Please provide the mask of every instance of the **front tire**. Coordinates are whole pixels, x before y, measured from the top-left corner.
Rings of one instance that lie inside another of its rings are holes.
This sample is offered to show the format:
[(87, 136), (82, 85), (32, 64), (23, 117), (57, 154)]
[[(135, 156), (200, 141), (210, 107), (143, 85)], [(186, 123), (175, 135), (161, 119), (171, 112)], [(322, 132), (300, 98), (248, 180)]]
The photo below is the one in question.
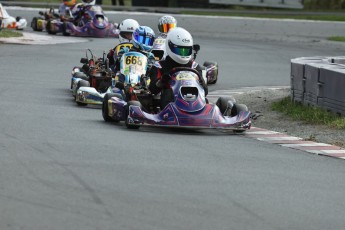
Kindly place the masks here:
[(248, 107), (244, 104), (234, 104), (234, 105), (231, 110), (231, 116), (236, 116), (242, 111), (248, 111)]
[(231, 101), (234, 105), (236, 102), (235, 98), (231, 96), (232, 97), (219, 97), (216, 103), (216, 104), (219, 108), (221, 112), (224, 116), (232, 116), (232, 109), (228, 109), (228, 102)]
[(37, 26), (38, 19), (39, 18), (35, 17), (32, 19), (31, 26), (34, 31), (40, 31)]
[[(235, 104), (232, 109), (231, 112), (233, 116), (239, 115), (238, 114), (242, 111), (248, 111), (248, 109), (246, 105), (244, 104)], [(245, 132), (245, 130), (234, 130), (235, 133), (241, 133)]]
[[(76, 88), (77, 92), (79, 88), (82, 87), (90, 87), (90, 83), (89, 82), (84, 80), (80, 80), (77, 84), (77, 90)], [(80, 106), (85, 106), (88, 104), (86, 103), (81, 102), (77, 101), (76, 101), (76, 103)]]
[(112, 97), (116, 97), (122, 99), (122, 95), (115, 93), (107, 93), (104, 97), (102, 105), (102, 114), (104, 121), (109, 122), (113, 122), (111, 121), (118, 122), (120, 121), (113, 118), (109, 116), (109, 111), (108, 100)]
[(139, 125), (135, 125), (135, 124), (128, 123), (129, 107), (130, 105), (139, 106), (140, 106), (140, 108), (142, 107), (140, 102), (136, 101), (130, 101), (127, 103), (126, 110), (125, 123), (127, 128), (130, 129), (139, 129), (140, 127)]

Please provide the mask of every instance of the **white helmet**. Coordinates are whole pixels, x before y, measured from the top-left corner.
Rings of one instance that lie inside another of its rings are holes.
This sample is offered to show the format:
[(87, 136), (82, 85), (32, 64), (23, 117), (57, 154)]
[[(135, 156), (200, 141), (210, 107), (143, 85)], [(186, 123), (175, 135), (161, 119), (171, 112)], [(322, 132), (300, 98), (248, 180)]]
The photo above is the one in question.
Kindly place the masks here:
[(193, 45), (193, 39), (190, 33), (186, 30), (180, 27), (176, 27), (176, 28), (169, 30), (166, 40), (165, 45), (166, 43), (166, 49), (167, 55), (171, 57), (175, 62), (182, 64), (186, 64), (192, 59)]
[(133, 33), (139, 26), (139, 24), (136, 20), (132, 19), (126, 19), (120, 23), (118, 27), (119, 31), (119, 39), (120, 43), (129, 42), (131, 42)]
[(90, 5), (95, 5), (96, 1), (97, 0), (82, 0), (83, 5), (86, 6), (90, 6), (88, 5), (92, 6)]

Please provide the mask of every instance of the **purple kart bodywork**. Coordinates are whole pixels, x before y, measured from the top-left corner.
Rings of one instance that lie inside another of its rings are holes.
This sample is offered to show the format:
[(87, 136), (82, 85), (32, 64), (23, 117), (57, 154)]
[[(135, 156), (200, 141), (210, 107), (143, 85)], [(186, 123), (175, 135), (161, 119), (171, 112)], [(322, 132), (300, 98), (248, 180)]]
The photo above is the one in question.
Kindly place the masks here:
[(108, 21), (108, 19), (103, 12), (101, 6), (87, 6), (85, 9), (83, 14), (78, 22), (74, 20), (63, 21), (59, 20), (55, 20), (51, 21), (49, 29), (51, 33), (62, 33), (65, 35), (69, 35), (83, 37), (118, 37), (119, 33), (116, 25)]
[(207, 103), (204, 95), (204, 91), (197, 80), (199, 77), (195, 70), (186, 68), (179, 68), (169, 76), (171, 76), (170, 84), (174, 99), (157, 114), (151, 111), (144, 111), (145, 109), (140, 106), (134, 105), (128, 105), (126, 101), (116, 97), (111, 97), (108, 101), (109, 113), (108, 115), (114, 120), (120, 121), (125, 120), (127, 124), (137, 126), (145, 125), (170, 127), (199, 128), (228, 129), (238, 131), (244, 131), (251, 128), (251, 112), (247, 111), (240, 111), (236, 116), (227, 116), (223, 115), (220, 109), (217, 105)]
[(150, 114), (145, 112), (138, 106), (130, 106), (128, 120), (129, 118), (129, 123), (143, 125), (152, 125), (172, 127), (197, 128), (212, 128), (241, 130), (245, 130), (250, 128), (250, 112), (240, 112), (240, 114), (236, 116), (232, 117), (223, 116), (219, 109), (216, 105), (208, 104), (203, 107), (200, 111), (192, 113), (185, 112), (180, 110), (175, 103), (170, 103), (165, 109), (158, 114)]

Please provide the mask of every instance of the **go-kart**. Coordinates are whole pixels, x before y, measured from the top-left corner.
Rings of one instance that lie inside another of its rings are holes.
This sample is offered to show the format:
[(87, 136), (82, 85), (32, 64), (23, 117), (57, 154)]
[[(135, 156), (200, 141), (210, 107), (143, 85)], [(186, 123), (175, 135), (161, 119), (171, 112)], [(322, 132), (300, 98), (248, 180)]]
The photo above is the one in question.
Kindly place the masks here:
[[(203, 64), (205, 73), (203, 77), (205, 78), (205, 82), (208, 84), (214, 84), (217, 82), (218, 78), (218, 66), (217, 62), (207, 61), (206, 60)], [(157, 37), (154, 42), (152, 51), (151, 51), (157, 61), (158, 61), (164, 58), (165, 54), (165, 44), (166, 38), (164, 37)], [(194, 48), (194, 61), (196, 58), (197, 54), (200, 49), (200, 45), (195, 44), (193, 48)]]
[(143, 125), (168, 127), (199, 128), (228, 129), (237, 132), (243, 132), (251, 127), (251, 112), (249, 112), (247, 106), (243, 104), (238, 104), (233, 97), (220, 97), (216, 104), (209, 104), (205, 97), (205, 93), (199, 82), (200, 75), (196, 70), (189, 68), (174, 68), (170, 74), (170, 89), (164, 89), (161, 95), (161, 101), (167, 101), (166, 106), (160, 111), (153, 110), (140, 100), (133, 100), (125, 101), (118, 95), (109, 95), (104, 98), (102, 110), (103, 117), (105, 121), (125, 121), (127, 128), (136, 129)]
[[(137, 52), (130, 51), (123, 54), (120, 61), (120, 72), (117, 77), (115, 84), (115, 88), (114, 93), (107, 93), (104, 97), (102, 108), (102, 114), (105, 121), (125, 121), (126, 119), (125, 113), (129, 103), (133, 104), (137, 103), (142, 104), (151, 111), (159, 111), (158, 105), (159, 101), (156, 100), (147, 88), (149, 83), (149, 79), (146, 75), (147, 68), (150, 64), (150, 60), (144, 54)], [(115, 103), (111, 102), (115, 101)]]
[[(109, 60), (105, 56), (104, 52), (102, 58), (98, 58), (94, 56), (91, 50), (87, 50), (86, 58), (81, 58), (80, 62), (84, 65), (81, 67), (74, 67), (72, 71), (71, 88), (72, 94), (75, 98), (76, 103), (81, 106), (85, 106), (88, 104), (98, 105), (102, 105), (104, 95), (107, 93), (113, 93), (112, 87), (113, 73), (109, 67)], [(88, 57), (88, 51), (90, 52), (91, 58)]]
[(3, 7), (1, 3), (0, 4), (0, 22), (1, 28), (13, 29), (22, 30), (27, 26), (27, 20), (18, 16), (15, 18), (9, 15), (5, 8)]
[[(48, 20), (46, 25), (46, 29), (49, 34), (54, 34), (61, 33), (66, 36), (73, 35), (71, 36), (90, 37), (118, 37), (119, 32), (117, 28), (117, 24), (109, 22), (103, 11), (101, 7), (97, 5), (88, 6), (80, 5), (77, 6), (73, 7), (71, 15), (76, 15), (78, 16), (68, 17), (64, 20), (58, 19)], [(75, 9), (77, 7), (77, 12)], [(74, 14), (73, 11), (76, 11)]]
[(60, 19), (59, 13), (55, 12), (54, 8), (50, 8), (50, 9), (44, 12), (43, 11), (39, 11), (39, 15), (41, 16), (35, 17), (34, 16), (31, 22), (31, 28), (35, 31), (42, 31), (46, 30), (46, 26), (48, 21), (51, 20), (56, 20)]

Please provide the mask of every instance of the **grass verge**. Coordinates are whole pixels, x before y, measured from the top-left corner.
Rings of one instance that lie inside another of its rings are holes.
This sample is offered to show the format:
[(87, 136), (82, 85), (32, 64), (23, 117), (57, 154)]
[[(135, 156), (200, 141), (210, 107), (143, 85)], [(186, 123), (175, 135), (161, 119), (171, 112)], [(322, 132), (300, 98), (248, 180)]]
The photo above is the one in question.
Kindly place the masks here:
[(345, 42), (345, 37), (341, 36), (331, 36), (333, 37), (329, 37), (328, 40), (332, 41)]
[(331, 128), (338, 129), (345, 129), (345, 118), (331, 112), (329, 112), (321, 108), (310, 106), (306, 106), (299, 103), (293, 102), (290, 97), (286, 97), (279, 101), (272, 104), (272, 110), (282, 113), (295, 120), (303, 121), (310, 124), (321, 125), (325, 125)]
[(330, 14), (320, 15), (312, 15), (304, 14), (306, 15), (300, 14), (302, 15), (286, 14), (273, 14), (265, 13), (261, 14), (241, 13), (215, 12), (217, 13), (211, 12), (197, 12), (187, 11), (183, 11), (180, 13), (186, 14), (199, 15), (220, 16), (249, 17), (258, 18), (262, 18), (283, 19), (290, 19), (305, 20), (309, 20), (330, 21), (345, 21), (345, 15), (338, 15), (340, 14), (334, 15)]
[(0, 37), (2, 38), (17, 37), (21, 37), (24, 35), (21, 32), (15, 31), (8, 29), (4, 29), (0, 30)]

